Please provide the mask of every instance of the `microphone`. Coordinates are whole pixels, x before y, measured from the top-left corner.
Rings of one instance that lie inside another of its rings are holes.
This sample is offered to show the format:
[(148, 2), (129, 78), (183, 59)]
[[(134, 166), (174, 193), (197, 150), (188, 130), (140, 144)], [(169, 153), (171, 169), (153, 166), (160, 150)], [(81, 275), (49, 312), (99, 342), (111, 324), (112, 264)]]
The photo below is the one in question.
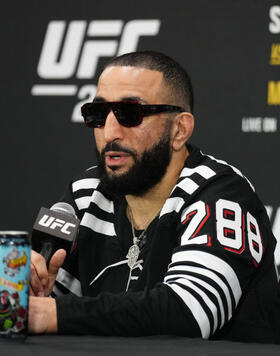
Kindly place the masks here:
[(68, 255), (75, 242), (78, 232), (79, 222), (74, 209), (70, 204), (63, 202), (58, 202), (49, 209), (42, 207), (40, 210), (33, 227), (32, 234), (32, 248), (46, 258), (47, 267), (51, 258), (55, 251), (61, 248), (66, 250), (67, 254)]

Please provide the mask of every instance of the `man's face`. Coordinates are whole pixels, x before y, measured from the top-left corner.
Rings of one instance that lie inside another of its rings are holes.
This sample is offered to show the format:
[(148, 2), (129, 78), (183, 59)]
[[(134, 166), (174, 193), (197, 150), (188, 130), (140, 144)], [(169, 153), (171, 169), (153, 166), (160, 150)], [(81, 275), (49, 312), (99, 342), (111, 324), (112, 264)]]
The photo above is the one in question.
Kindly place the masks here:
[[(107, 117), (104, 127), (94, 129), (96, 143), (97, 149), (100, 155), (99, 160), (99, 166), (102, 180), (105, 188), (113, 193), (124, 194), (133, 194), (138, 195), (143, 193), (149, 189), (159, 181), (163, 176), (170, 161), (171, 156), (170, 139), (170, 123), (167, 119), (167, 114), (165, 113), (145, 117), (140, 125), (135, 127), (125, 127), (119, 124), (112, 111)], [(142, 104), (167, 104), (166, 91), (162, 84), (163, 76), (161, 72), (135, 67), (116, 66), (106, 68), (100, 77), (97, 90), (96, 100), (111, 101), (121, 101), (132, 100), (137, 101)]]

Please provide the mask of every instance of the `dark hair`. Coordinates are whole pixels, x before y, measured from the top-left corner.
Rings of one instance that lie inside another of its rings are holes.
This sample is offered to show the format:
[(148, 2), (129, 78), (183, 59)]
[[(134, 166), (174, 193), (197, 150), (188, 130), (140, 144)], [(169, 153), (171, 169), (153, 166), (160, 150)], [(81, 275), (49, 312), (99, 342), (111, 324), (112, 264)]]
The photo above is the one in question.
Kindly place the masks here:
[(163, 53), (154, 51), (141, 51), (137, 52), (132, 52), (113, 58), (107, 63), (105, 67), (116, 66), (132, 66), (144, 68), (161, 72), (167, 87), (169, 88), (172, 102), (171, 104), (181, 106), (187, 111), (193, 112), (193, 90), (190, 78), (184, 68), (177, 62)]

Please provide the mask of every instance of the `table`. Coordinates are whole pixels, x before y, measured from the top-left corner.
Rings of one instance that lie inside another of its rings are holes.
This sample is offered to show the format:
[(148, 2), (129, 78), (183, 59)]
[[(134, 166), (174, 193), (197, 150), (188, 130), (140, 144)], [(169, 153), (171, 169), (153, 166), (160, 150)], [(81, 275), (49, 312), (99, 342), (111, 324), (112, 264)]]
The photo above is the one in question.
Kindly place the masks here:
[(131, 337), (83, 336), (39, 335), (41, 336), (29, 336), (25, 342), (15, 342), (0, 340), (0, 354), (4, 356), (12, 356), (16, 355), (25, 356), (82, 356), (89, 355), (93, 356), (104, 355), (108, 356), (113, 355), (136, 356), (140, 355), (151, 356), (179, 356), (183, 355), (198, 356), (213, 356), (224, 355), (229, 356), (234, 355), (243, 356), (260, 356), (280, 355), (280, 345), (260, 344), (251, 344), (223, 341), (210, 341), (197, 338), (193, 339), (173, 336)]

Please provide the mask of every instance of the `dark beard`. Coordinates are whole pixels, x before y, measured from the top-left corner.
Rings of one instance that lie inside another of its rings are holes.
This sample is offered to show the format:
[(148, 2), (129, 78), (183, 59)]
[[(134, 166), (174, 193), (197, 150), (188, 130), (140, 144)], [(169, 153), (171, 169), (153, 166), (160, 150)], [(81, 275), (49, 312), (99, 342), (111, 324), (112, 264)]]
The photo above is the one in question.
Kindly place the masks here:
[[(147, 192), (155, 185), (160, 182), (166, 171), (171, 159), (170, 136), (169, 131), (166, 130), (162, 136), (159, 142), (150, 149), (143, 152), (142, 157), (138, 158), (136, 153), (126, 149), (117, 143), (115, 142), (106, 145), (99, 156), (98, 161), (98, 169), (101, 182), (99, 188), (101, 190), (105, 193), (115, 196), (125, 195), (132, 194), (130, 195), (140, 196)], [(105, 165), (105, 152), (112, 150), (126, 152), (131, 154), (135, 161), (134, 165), (125, 173), (120, 175), (109, 174), (106, 170)]]

